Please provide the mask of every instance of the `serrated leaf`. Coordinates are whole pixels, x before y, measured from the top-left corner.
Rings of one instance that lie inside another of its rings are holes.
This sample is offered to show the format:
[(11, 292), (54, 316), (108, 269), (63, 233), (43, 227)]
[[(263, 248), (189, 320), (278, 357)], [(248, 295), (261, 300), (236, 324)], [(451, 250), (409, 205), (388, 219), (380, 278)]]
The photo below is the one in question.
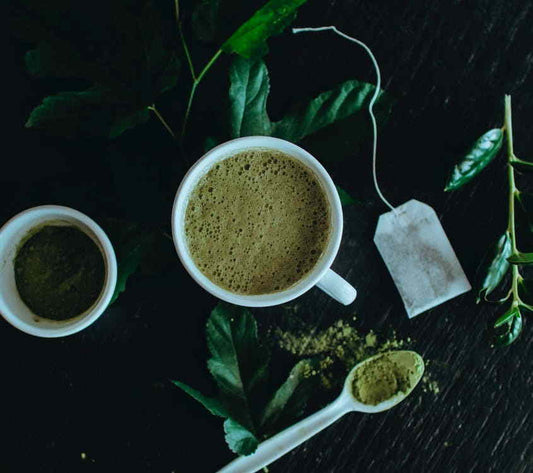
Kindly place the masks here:
[(278, 389), (265, 408), (261, 418), (261, 432), (268, 436), (285, 428), (301, 416), (306, 406), (314, 385), (314, 379), (312, 372), (316, 364), (313, 360), (307, 359), (298, 362), (291, 371), (287, 379)]
[[(508, 317), (510, 310), (497, 320), (494, 326), (495, 333), (494, 336), (494, 344), (498, 346), (507, 346), (513, 343), (519, 336), (523, 327), (523, 318), (518, 308), (517, 308), (512, 311), (511, 317)], [(506, 321), (496, 325), (499, 321), (505, 319)]]
[(508, 257), (508, 261), (512, 264), (519, 265), (529, 265), (533, 264), (533, 253), (527, 253), (519, 252)]
[(445, 191), (455, 190), (463, 186), (469, 182), (483, 170), (494, 158), (501, 148), (503, 141), (503, 130), (498, 128), (489, 131), (482, 135), (474, 144), (470, 150), (466, 155), (454, 168), (451, 176), (445, 188)]
[(267, 40), (272, 36), (280, 33), (294, 20), (298, 8), (308, 0), (270, 0), (265, 5), (255, 12), (253, 16), (240, 26), (222, 46), (221, 49), (227, 53), (235, 53), (246, 58), (262, 56), (268, 52)]
[(357, 203), (357, 201), (343, 189), (341, 187), (337, 186), (336, 185), (337, 192), (338, 192), (341, 203), (341, 205), (346, 206), (351, 205)]
[(172, 383), (181, 389), (198, 402), (202, 405), (212, 414), (216, 416), (223, 417), (227, 417), (228, 415), (226, 410), (219, 400), (204, 395), (197, 390), (179, 381), (171, 380)]
[(267, 68), (262, 61), (251, 61), (237, 56), (232, 63), (230, 70), (230, 87), (229, 92), (230, 104), (230, 118), (231, 134), (232, 138), (254, 135), (271, 135), (271, 124), (266, 109), (266, 105), (270, 87)]
[(259, 443), (254, 434), (237, 422), (230, 418), (228, 418), (224, 423), (225, 439), (230, 449), (235, 453), (245, 456), (254, 453)]
[(255, 320), (249, 311), (242, 308), (221, 303), (217, 305), (210, 315), (207, 324), (207, 338), (208, 346), (212, 356), (208, 361), (208, 368), (220, 390), (222, 398), (231, 418), (255, 434), (257, 430), (252, 408), (256, 392), (266, 380), (268, 372), (269, 356), (268, 350), (260, 344), (257, 333), (257, 326)]
[[(369, 101), (375, 90), (374, 86), (354, 80), (344, 82), (334, 89), (320, 94), (309, 102), (295, 106), (287, 115), (277, 122), (271, 122), (266, 109), (269, 92), (269, 82), (268, 71), (263, 61), (237, 58), (233, 62), (230, 69), (230, 121), (232, 137), (255, 135), (268, 135), (296, 142), (321, 129), (358, 112), (366, 111)], [(378, 102), (384, 97), (382, 93)]]
[(511, 165), (517, 170), (521, 172), (533, 172), (533, 163), (518, 158), (514, 158), (510, 160)]
[(69, 92), (64, 92), (51, 96), (45, 97), (40, 105), (33, 109), (25, 124), (26, 128), (42, 128), (52, 124), (62, 126), (69, 128), (74, 127), (78, 128), (83, 125), (87, 117), (91, 118), (95, 111), (99, 109), (102, 101), (105, 95), (106, 91), (100, 87), (93, 87), (83, 91)]
[(478, 303), (481, 298), (490, 295), (493, 291), (500, 283), (508, 271), (510, 266), (510, 264), (507, 259), (512, 253), (510, 236), (508, 232), (502, 235), (495, 246), (494, 255), (487, 269), (487, 271), (478, 294)]

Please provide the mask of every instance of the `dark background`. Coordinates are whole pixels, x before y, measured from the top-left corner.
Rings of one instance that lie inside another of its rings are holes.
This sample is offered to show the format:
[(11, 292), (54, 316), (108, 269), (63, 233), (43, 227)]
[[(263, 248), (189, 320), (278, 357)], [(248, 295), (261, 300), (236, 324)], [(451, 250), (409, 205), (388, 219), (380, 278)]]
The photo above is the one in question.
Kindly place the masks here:
[[(104, 471), (207, 472), (216, 470), (232, 458), (224, 443), (221, 423), (167, 381), (174, 377), (208, 391), (204, 323), (216, 300), (193, 283), (175, 259), (166, 269), (150, 277), (138, 274), (129, 280), (126, 293), (91, 327), (65, 339), (48, 340), (28, 336), (4, 322), (0, 323), (2, 416), (1, 471)], [(360, 290), (354, 305), (344, 308), (315, 289), (299, 299), (299, 316), (320, 327), (357, 313), (360, 330), (396, 329), (400, 337), (412, 337), (416, 349), (432, 362), (441, 390), (439, 394), (418, 392), (394, 410), (376, 416), (350, 415), (270, 467), (271, 472), (527, 472), (533, 467), (533, 333), (528, 319), (520, 340), (506, 349), (490, 348), (485, 327), (503, 309), (475, 303), (471, 292), (410, 321), (371, 240), (378, 215), (385, 211), (371, 187), (369, 143), (352, 148), (349, 122), (303, 144), (325, 164), (335, 181), (363, 202), (345, 209), (345, 235), (334, 269)], [(369, 43), (380, 63), (385, 87), (397, 100), (390, 119), (380, 136), (379, 173), (385, 193), (396, 205), (414, 197), (435, 207), (470, 280), (474, 281), (484, 253), (506, 226), (506, 183), (504, 158), (490, 167), (474, 183), (451, 195), (442, 191), (452, 165), (478, 135), (503, 122), (503, 93), (512, 93), (516, 154), (533, 159), (533, 77), (533, 3), (526, 1), (311, 1), (302, 7), (295, 26), (333, 25)], [(61, 89), (53, 80), (34, 80), (24, 70), (23, 55), (30, 45), (18, 41), (8, 29), (3, 106), (3, 169), (0, 175), (0, 222), (33, 205), (53, 203), (71, 206), (95, 218), (114, 217), (168, 229), (172, 199), (184, 170), (176, 145), (155, 119), (111, 142), (97, 138), (66, 139), (23, 128), (28, 114), (43, 96)], [(274, 120), (292, 103), (351, 78), (374, 82), (373, 72), (362, 50), (328, 33), (293, 37), (288, 32), (270, 41), (269, 65), (272, 89), (269, 110)], [(188, 141), (188, 160), (198, 159), (204, 138), (224, 121), (228, 58), (224, 56), (201, 86)], [(227, 28), (243, 21), (260, 2), (245, 2), (227, 15)], [(253, 310), (263, 329), (275, 324), (285, 309)], [(176, 127), (183, 107), (164, 97), (158, 105)], [(195, 49), (195, 62), (200, 65), (214, 48), (206, 45)], [(189, 87), (185, 78), (178, 87)]]

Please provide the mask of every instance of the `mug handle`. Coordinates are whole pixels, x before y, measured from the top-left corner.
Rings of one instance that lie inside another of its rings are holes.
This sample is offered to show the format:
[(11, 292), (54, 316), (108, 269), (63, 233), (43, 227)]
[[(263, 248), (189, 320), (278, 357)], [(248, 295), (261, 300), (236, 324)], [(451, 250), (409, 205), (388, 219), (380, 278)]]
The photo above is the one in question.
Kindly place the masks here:
[(355, 300), (357, 293), (356, 289), (336, 273), (329, 268), (324, 275), (317, 283), (317, 287), (339, 302), (345, 305), (349, 305)]

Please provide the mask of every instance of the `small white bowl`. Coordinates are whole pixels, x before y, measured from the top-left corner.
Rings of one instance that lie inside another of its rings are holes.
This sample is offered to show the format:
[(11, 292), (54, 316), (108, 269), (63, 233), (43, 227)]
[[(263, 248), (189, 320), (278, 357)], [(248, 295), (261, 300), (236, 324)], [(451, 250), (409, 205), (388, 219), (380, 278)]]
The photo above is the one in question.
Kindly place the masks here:
[[(116, 257), (111, 242), (99, 225), (83, 213), (67, 207), (52, 205), (45, 205), (28, 209), (11, 218), (0, 230), (0, 312), (6, 321), (15, 327), (31, 335), (50, 338), (70, 335), (80, 331), (94, 322), (108, 306), (114, 293), (117, 277), (117, 266)], [(30, 230), (48, 223), (56, 225), (65, 225), (74, 226), (90, 237), (98, 246), (104, 259), (105, 267), (105, 278), (102, 290), (98, 298), (90, 308), (78, 316), (66, 320), (58, 321), (47, 319), (34, 314), (21, 299), (16, 286), (14, 267), (14, 261), (18, 249), (21, 243)]]

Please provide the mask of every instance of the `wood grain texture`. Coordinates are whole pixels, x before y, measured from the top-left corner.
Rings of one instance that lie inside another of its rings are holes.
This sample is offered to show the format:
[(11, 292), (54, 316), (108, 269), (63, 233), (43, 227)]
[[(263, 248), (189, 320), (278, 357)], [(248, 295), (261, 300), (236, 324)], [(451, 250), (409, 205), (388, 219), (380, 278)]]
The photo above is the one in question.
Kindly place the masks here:
[[(485, 327), (500, 311), (495, 306), (475, 304), (473, 292), (408, 321), (394, 286), (372, 242), (377, 217), (384, 211), (371, 186), (370, 141), (359, 142), (351, 131), (356, 123), (349, 120), (332, 130), (325, 130), (303, 144), (327, 167), (336, 182), (364, 203), (345, 209), (345, 234), (334, 269), (358, 288), (359, 296), (354, 305), (345, 309), (315, 289), (298, 300), (298, 315), (318, 327), (357, 313), (357, 327), (363, 331), (395, 329), (400, 337), (412, 337), (415, 349), (431, 362), (429, 368), (442, 389), (438, 395), (419, 391), (396, 409), (376, 416), (350, 415), (271, 466), (270, 473), (434, 473), (495, 472), (524, 473), (533, 470), (533, 331), (529, 313), (522, 337), (508, 349), (492, 349), (486, 339)], [(205, 318), (217, 301), (196, 286), (177, 264), (158, 278), (133, 277), (119, 303), (110, 308), (99, 322), (79, 334), (59, 341), (28, 337), (4, 323), (0, 324), (0, 352), (3, 356), (2, 395), (8, 434), (0, 456), (1, 471), (71, 472), (75, 471), (212, 472), (232, 458), (224, 443), (221, 423), (169, 384), (168, 378), (177, 378), (205, 391), (212, 389), (206, 377)], [(503, 122), (503, 94), (513, 94), (515, 149), (520, 156), (533, 158), (533, 49), (533, 4), (528, 1), (432, 1), (312, 0), (302, 8), (295, 26), (333, 25), (370, 44), (380, 64), (386, 89), (397, 99), (393, 113), (379, 140), (379, 175), (386, 196), (397, 205), (413, 197), (434, 206), (471, 282), (475, 280), (486, 249), (498, 238), (506, 226), (506, 185), (504, 160), (491, 165), (478, 179), (457, 193), (442, 192), (453, 163), (481, 133)], [(116, 216), (153, 225), (167, 225), (173, 196), (183, 172), (171, 159), (176, 149), (155, 121), (115, 142), (87, 140), (68, 142), (23, 130), (24, 118), (42, 95), (50, 92), (48, 83), (32, 81), (23, 70), (22, 57), (26, 47), (11, 38), (8, 44), (10, 94), (6, 97), (9, 120), (3, 136), (14, 159), (0, 177), (0, 218), (3, 222), (22, 209), (41, 203), (62, 203), (96, 216)], [(276, 121), (291, 104), (351, 78), (374, 81), (371, 65), (361, 50), (331, 34), (293, 36), (288, 33), (273, 39), (267, 61), (271, 74), (271, 118)], [(202, 126), (193, 138), (201, 144), (218, 108), (224, 59), (204, 85), (192, 124)], [(282, 307), (254, 311), (263, 330), (279, 322), (284, 315)]]

